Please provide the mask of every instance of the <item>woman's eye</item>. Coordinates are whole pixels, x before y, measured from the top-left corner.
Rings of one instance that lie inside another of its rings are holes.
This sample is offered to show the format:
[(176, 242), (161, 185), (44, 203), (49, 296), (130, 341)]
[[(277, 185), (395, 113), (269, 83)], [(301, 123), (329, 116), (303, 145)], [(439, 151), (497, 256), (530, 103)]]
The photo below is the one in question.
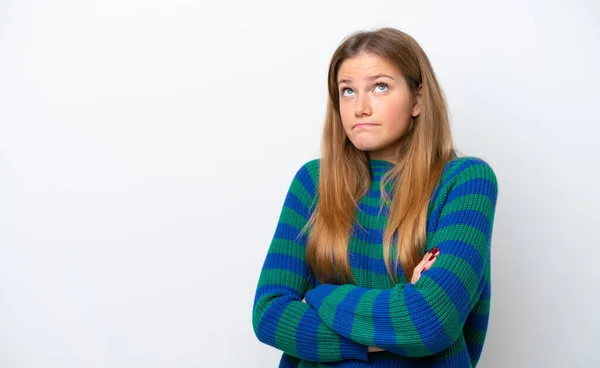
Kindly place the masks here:
[(383, 83), (378, 83), (375, 88), (377, 92), (384, 92), (386, 91), (388, 87), (387, 84)]
[(350, 88), (344, 88), (342, 91), (343, 96), (348, 96), (346, 93), (346, 91), (353, 92)]

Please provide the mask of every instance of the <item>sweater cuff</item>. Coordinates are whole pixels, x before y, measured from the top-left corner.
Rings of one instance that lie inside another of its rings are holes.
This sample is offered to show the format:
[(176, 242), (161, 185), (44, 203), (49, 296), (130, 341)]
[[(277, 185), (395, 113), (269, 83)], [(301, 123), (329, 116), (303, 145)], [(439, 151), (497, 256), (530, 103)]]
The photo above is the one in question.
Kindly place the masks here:
[(353, 359), (368, 362), (368, 347), (357, 343), (353, 341), (342, 336), (340, 336), (340, 351), (342, 360), (348, 360)]

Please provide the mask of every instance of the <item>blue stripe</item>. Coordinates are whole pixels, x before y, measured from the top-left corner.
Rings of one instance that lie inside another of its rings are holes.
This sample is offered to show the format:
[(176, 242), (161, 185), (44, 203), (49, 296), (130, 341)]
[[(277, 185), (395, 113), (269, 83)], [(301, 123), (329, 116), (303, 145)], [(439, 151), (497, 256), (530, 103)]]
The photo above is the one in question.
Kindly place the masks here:
[(478, 299), (481, 299), (481, 296), (487, 287), (487, 283), (483, 277), (483, 274), (482, 277), (480, 279), (477, 289), (477, 293)]
[[(331, 284), (321, 284), (314, 289), (310, 290), (306, 293), (306, 299), (309, 300), (310, 298), (310, 304), (315, 310), (319, 310), (325, 298), (331, 294), (338, 286)], [(316, 298), (312, 298), (311, 295), (315, 295), (316, 293)]]
[(440, 364), (445, 367), (471, 367), (470, 357), (466, 349), (462, 349), (450, 357), (444, 359)]
[(437, 213), (428, 213), (426, 227), (426, 234), (429, 235), (428, 233), (433, 233), (436, 229), (437, 225), (436, 225), (439, 218), (439, 212), (441, 212), (441, 209), (440, 209), (433, 210)]
[[(365, 196), (366, 198), (373, 199), (381, 199), (382, 197), (381, 191), (378, 189), (371, 188), (367, 193)], [(388, 197), (393, 198), (393, 191), (391, 188), (388, 190), (386, 190)], [(378, 185), (377, 188), (379, 188)]]
[[(441, 179), (443, 178), (443, 181), (439, 181), (438, 190), (445, 186), (454, 177), (465, 168), (470, 166), (474, 163), (466, 157), (461, 157), (448, 161), (445, 165), (440, 178)], [(451, 175), (445, 178), (444, 177), (449, 172), (451, 171), (454, 170)], [(457, 167), (461, 165), (466, 165), (466, 167), (461, 168)]]
[(380, 206), (372, 206), (361, 202), (358, 206), (359, 210), (368, 215), (376, 217), (376, 216), (387, 217), (389, 213), (389, 207), (385, 206), (381, 209), (381, 215), (380, 212)]
[(270, 320), (270, 318), (265, 318), (266, 312), (265, 314), (259, 323), (256, 334), (260, 341), (268, 345), (273, 346), (275, 345), (275, 332), (276, 328)]
[(390, 169), (380, 167), (372, 167), (371, 170), (372, 176), (375, 181), (375, 179), (380, 180), (389, 170)]
[(296, 257), (290, 255), (278, 253), (268, 253), (265, 260), (263, 270), (274, 269), (289, 271), (293, 272), (304, 278), (308, 278), (308, 270), (307, 265), (305, 261)]
[(265, 284), (258, 288), (256, 294), (254, 305), (256, 305), (257, 301), (261, 298), (266, 295), (293, 295), (296, 299), (300, 300), (300, 292), (294, 288), (278, 284)]
[(336, 311), (332, 325), (333, 329), (344, 336), (350, 337), (354, 321), (354, 312), (360, 299), (369, 289), (361, 287), (353, 287), (353, 289), (346, 295), (344, 299), (337, 304)]
[(301, 236), (301, 230), (295, 227), (282, 222), (277, 225), (274, 236), (274, 239), (278, 239), (296, 242), (301, 245), (305, 247), (308, 235), (304, 232)]
[(454, 169), (455, 167), (461, 163), (463, 163), (469, 158), (465, 157), (457, 157), (447, 162), (447, 166), (445, 170), (445, 171), (449, 171)]
[(371, 173), (372, 172), (374, 176), (377, 175), (382, 176), (387, 172), (392, 170), (396, 166), (392, 163), (384, 162), (375, 162), (371, 161), (369, 164), (370, 168)]
[[(321, 322), (315, 310), (311, 308), (309, 308), (300, 319), (298, 325), (302, 328), (297, 328), (295, 338), (297, 351), (303, 353), (302, 358), (306, 360), (315, 361), (319, 361), (318, 345), (317, 343), (318, 329)], [(306, 344), (307, 341), (311, 341), (311, 344)]]
[(407, 353), (397, 344), (396, 337), (396, 333), (394, 329), (389, 307), (390, 307), (391, 290), (385, 290), (378, 294), (374, 303), (372, 311), (372, 316), (377, 316), (377, 320), (373, 327), (375, 327), (374, 334), (374, 346), (386, 346), (386, 350), (400, 355), (404, 355)]
[(485, 282), (485, 287), (482, 292), (480, 298), (480, 300), (489, 300), (491, 296), (491, 287), (489, 283), (487, 282)]
[(309, 164), (307, 163), (299, 170), (296, 176), (298, 180), (309, 194), (313, 197), (315, 196), (316, 192), (315, 183), (314, 183), (307, 166)]
[(444, 185), (462, 172), (471, 167), (477, 165), (483, 165), (487, 166), (487, 164), (482, 160), (478, 158), (472, 157), (465, 157), (457, 159), (457, 163), (461, 164), (455, 169), (443, 183), (442, 185)]
[(304, 218), (304, 220), (308, 220), (309, 216), (309, 209), (295, 194), (290, 191), (285, 199), (284, 206), (294, 211)]
[(367, 198), (376, 199), (382, 198), (381, 197), (381, 191), (377, 189), (371, 189), (366, 195)]
[(439, 243), (437, 246), (440, 250), (440, 254), (448, 254), (456, 256), (462, 259), (471, 266), (475, 274), (481, 277), (485, 263), (481, 254), (477, 247), (470, 243), (457, 240), (446, 240)]
[[(428, 303), (420, 292), (416, 291), (413, 284), (407, 284), (405, 288), (404, 298), (408, 313), (414, 326), (418, 333), (425, 347), (431, 351), (440, 351), (451, 345), (453, 341), (447, 335), (441, 322), (430, 305)], [(433, 272), (433, 268), (427, 272)]]
[(280, 361), (278, 368), (297, 368), (300, 363), (299, 359), (290, 355), (286, 353), (284, 353), (281, 358)]
[(483, 349), (483, 345), (474, 343), (475, 342), (467, 342), (467, 350), (470, 356), (472, 361), (478, 361), (481, 356), (482, 351)]
[(290, 301), (295, 299), (289, 295), (283, 295), (271, 302), (262, 316), (258, 326), (257, 333), (259, 335), (259, 339), (268, 345), (274, 346), (277, 326), (281, 317)]
[(496, 186), (490, 179), (486, 178), (474, 178), (469, 180), (454, 187), (453, 188), (448, 195), (446, 202), (447, 204), (454, 200), (467, 195), (476, 194), (487, 196), (495, 206), (497, 197), (488, 195), (497, 192)]
[(487, 328), (488, 323), (489, 319), (489, 315), (485, 314), (484, 315), (480, 314), (473, 313), (468, 316), (466, 324), (473, 328), (481, 331), (485, 331)]
[[(446, 163), (443, 170), (442, 171), (440, 179), (441, 180), (449, 170), (450, 170), (456, 165), (462, 161), (459, 157), (458, 159), (454, 159), (447, 162)], [(447, 183), (449, 181), (445, 178), (444, 181), (438, 181), (438, 182), (434, 191), (431, 197), (431, 202), (435, 202), (436, 201), (438, 196), (439, 196), (440, 191), (444, 186), (443, 184)]]
[(451, 174), (440, 183), (440, 187), (445, 187), (450, 182), (458, 175), (467, 169), (473, 166), (482, 164), (487, 165), (481, 160), (476, 158), (468, 157), (464, 157), (456, 160), (453, 164), (448, 167), (449, 172), (456, 164), (460, 164)]
[(463, 282), (456, 274), (446, 269), (433, 266), (427, 273), (427, 277), (434, 281), (440, 288), (444, 290), (446, 294), (454, 306), (459, 315), (458, 316), (463, 323), (471, 309), (470, 300), (470, 294)]
[(372, 272), (377, 274), (386, 275), (388, 274), (385, 264), (384, 260), (376, 258), (370, 257), (359, 252), (349, 251), (349, 258), (350, 264), (352, 269), (358, 269)]
[[(460, 197), (467, 194), (481, 194), (481, 188), (478, 187), (466, 189), (465, 184), (469, 183), (473, 180), (467, 182), (459, 185), (451, 189), (447, 197), (442, 204), (438, 204), (428, 215), (427, 228), (430, 232), (436, 229), (440, 214), (443, 209), (444, 205), (448, 203), (453, 199)], [(452, 160), (447, 163), (442, 173), (442, 178), (444, 177), (445, 173), (454, 167), (458, 164), (461, 165), (448, 177), (439, 182), (438, 183), (428, 205), (433, 206), (438, 199), (441, 189), (446, 187), (451, 180), (456, 177), (459, 173), (472, 166), (477, 164), (481, 164), (482, 160), (471, 158), (460, 158), (458, 159)], [(478, 182), (478, 184), (486, 188), (487, 184)], [(490, 182), (492, 186), (494, 184)]]
[[(432, 221), (438, 219), (440, 213), (445, 205), (456, 199), (466, 195), (475, 194), (486, 195), (491, 200), (494, 205), (496, 205), (497, 196), (495, 195), (491, 197), (486, 194), (490, 193), (494, 193), (497, 191), (496, 186), (492, 181), (486, 178), (473, 178), (452, 188), (443, 204), (440, 204), (432, 210), (429, 219), (430, 227), (433, 226)], [(432, 197), (430, 203), (434, 203), (440, 193), (435, 193)], [(435, 190), (438, 192), (439, 188)]]
[(491, 225), (487, 215), (479, 211), (466, 209), (468, 210), (461, 210), (453, 212), (443, 216), (440, 220), (436, 232), (446, 227), (457, 225), (465, 225), (473, 227), (480, 231), (489, 241), (490, 239)]
[(351, 236), (355, 238), (356, 240), (351, 240), (351, 242), (357, 240), (360, 241), (372, 244), (383, 244), (383, 229), (376, 229), (364, 228), (364, 230), (356, 225), (353, 225)]

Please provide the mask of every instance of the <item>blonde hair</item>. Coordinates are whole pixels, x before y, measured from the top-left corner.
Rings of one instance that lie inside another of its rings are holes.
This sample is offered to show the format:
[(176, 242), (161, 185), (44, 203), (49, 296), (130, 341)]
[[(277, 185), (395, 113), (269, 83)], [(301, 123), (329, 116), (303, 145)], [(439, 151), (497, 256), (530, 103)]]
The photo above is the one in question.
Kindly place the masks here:
[[(424, 51), (412, 37), (391, 27), (372, 31), (364, 31), (353, 34), (344, 39), (332, 56), (328, 74), (328, 84), (329, 96), (323, 133), (318, 188), (318, 202), (305, 230), (310, 228), (306, 253), (307, 261), (312, 271), (321, 283), (345, 283), (353, 281), (348, 258), (348, 243), (358, 202), (369, 190), (371, 181), (368, 154), (357, 149), (349, 140), (343, 128), (339, 108), (339, 91), (337, 85), (338, 70), (343, 61), (361, 54), (376, 55), (395, 65), (404, 76), (411, 92), (413, 103), (418, 91), (421, 96), (421, 113), (412, 121), (412, 126), (398, 144), (396, 166), (380, 180), (384, 202), (391, 206), (383, 239), (384, 260), (391, 280), (396, 284), (397, 264), (392, 268), (390, 251), (395, 234), (397, 238), (397, 255), (407, 279), (411, 279), (414, 267), (419, 263), (424, 250), (428, 204), (432, 193), (446, 163), (457, 156), (453, 147), (446, 102), (429, 60)], [(394, 184), (391, 201), (383, 189), (391, 180)]]

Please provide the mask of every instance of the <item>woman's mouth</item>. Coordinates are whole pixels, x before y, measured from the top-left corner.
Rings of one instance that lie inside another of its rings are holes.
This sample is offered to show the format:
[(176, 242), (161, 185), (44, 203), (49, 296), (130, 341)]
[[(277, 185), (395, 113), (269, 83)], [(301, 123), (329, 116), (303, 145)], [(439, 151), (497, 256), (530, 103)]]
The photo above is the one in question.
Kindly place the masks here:
[(359, 123), (354, 126), (353, 129), (366, 128), (377, 126), (377, 124), (371, 123)]

